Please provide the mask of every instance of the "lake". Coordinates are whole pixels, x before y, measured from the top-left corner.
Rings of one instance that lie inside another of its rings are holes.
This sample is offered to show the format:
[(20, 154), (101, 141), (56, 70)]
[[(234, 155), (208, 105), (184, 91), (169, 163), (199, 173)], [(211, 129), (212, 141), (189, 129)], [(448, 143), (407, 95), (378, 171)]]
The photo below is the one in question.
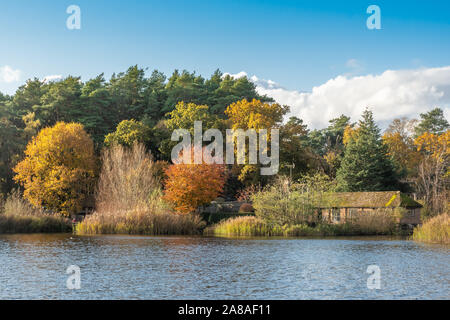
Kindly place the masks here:
[[(450, 247), (423, 244), (405, 240), (384, 238), (274, 239), (238, 239), (195, 237), (96, 236), (84, 237), (69, 235), (0, 235), (0, 299), (450, 299)], [(65, 270), (71, 265), (79, 266), (81, 273), (81, 287), (77, 290), (69, 290), (65, 284), (69, 276)], [(381, 289), (368, 289), (367, 280), (372, 275), (367, 272), (369, 265), (376, 265), (380, 272), (379, 283)]]

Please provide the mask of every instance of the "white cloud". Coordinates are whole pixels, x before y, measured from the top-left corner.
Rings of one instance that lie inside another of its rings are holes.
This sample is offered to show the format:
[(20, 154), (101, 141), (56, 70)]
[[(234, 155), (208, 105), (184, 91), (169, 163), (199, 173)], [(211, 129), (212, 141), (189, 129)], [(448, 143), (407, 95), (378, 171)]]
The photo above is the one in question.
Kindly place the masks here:
[(294, 90), (286, 90), (270, 80), (261, 80), (254, 76), (250, 78), (256, 85), (259, 93), (273, 97), (278, 103), (291, 106), (291, 114), (303, 119), (312, 128), (322, 128), (327, 126), (329, 120), (343, 114), (350, 116), (356, 122), (367, 106), (374, 112), (375, 119), (383, 125), (395, 118), (402, 117), (416, 117), (421, 113), (425, 112), (434, 107), (441, 107), (444, 111), (446, 118), (450, 117), (450, 66), (437, 68), (426, 68), (411, 70), (388, 70), (378, 75), (351, 76), (341, 75), (313, 88), (311, 92), (301, 92)]
[(51, 82), (54, 81), (61, 80), (63, 78), (62, 75), (49, 75), (45, 77), (41, 80), (41, 81), (45, 83)]
[(238, 78), (246, 77), (248, 76), (246, 72), (242, 71), (236, 74), (224, 73), (222, 76), (222, 78), (226, 77), (228, 75), (235, 79), (240, 79)]
[(20, 77), (21, 71), (17, 69), (15, 70), (9, 66), (7, 65), (0, 67), (0, 82), (5, 82), (7, 83), (16, 82), (20, 80)]

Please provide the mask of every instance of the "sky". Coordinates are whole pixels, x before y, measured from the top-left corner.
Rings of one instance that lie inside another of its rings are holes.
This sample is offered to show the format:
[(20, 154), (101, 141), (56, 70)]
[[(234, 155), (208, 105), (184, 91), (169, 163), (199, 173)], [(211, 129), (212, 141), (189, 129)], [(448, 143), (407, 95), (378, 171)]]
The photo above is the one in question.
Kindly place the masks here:
[[(259, 92), (274, 97), (278, 103), (291, 105), (291, 115), (299, 116), (312, 128), (325, 127), (329, 119), (344, 113), (356, 121), (365, 107), (370, 107), (379, 123), (386, 123), (396, 117), (414, 117), (436, 106), (444, 109), (446, 117), (450, 118), (450, 1), (324, 1), (293, 1), (177, 0), (155, 1), (75, 0), (5, 1), (0, 1), (0, 92), (11, 94), (29, 78), (51, 79), (55, 80), (68, 75), (81, 76), (83, 81), (104, 72), (106, 77), (137, 64), (150, 70), (157, 69), (169, 75), (176, 69), (194, 71), (208, 78), (216, 69), (238, 76), (246, 75), (254, 81)], [(71, 5), (78, 5), (81, 11), (81, 30), (67, 29), (66, 22), (70, 15), (65, 10)], [(381, 29), (368, 29), (366, 21), (372, 15), (366, 11), (371, 4), (380, 7)]]

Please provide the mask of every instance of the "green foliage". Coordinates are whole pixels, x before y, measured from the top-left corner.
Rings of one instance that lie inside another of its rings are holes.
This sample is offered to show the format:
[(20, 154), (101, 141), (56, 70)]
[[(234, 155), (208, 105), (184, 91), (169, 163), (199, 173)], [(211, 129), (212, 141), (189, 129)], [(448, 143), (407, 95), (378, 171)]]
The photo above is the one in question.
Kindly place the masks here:
[(146, 145), (150, 142), (151, 138), (151, 129), (145, 125), (141, 122), (134, 120), (125, 120), (120, 122), (115, 132), (108, 134), (105, 138), (105, 145), (110, 146), (115, 143), (119, 144), (123, 146), (131, 147), (136, 143), (142, 143)]
[(330, 125), (327, 128), (319, 130), (316, 129), (309, 132), (307, 143), (317, 155), (323, 156), (331, 151), (335, 151), (340, 153), (344, 150), (343, 139), (344, 131), (347, 126), (353, 126), (350, 122), (350, 117), (344, 116), (346, 115), (341, 115), (340, 117), (329, 120)]
[(427, 132), (430, 133), (439, 135), (450, 129), (450, 125), (445, 117), (442, 109), (438, 108), (435, 108), (428, 112), (420, 114), (421, 119), (419, 123), (416, 127), (415, 130), (416, 137), (420, 136)]
[(280, 127), (280, 168), (279, 173), (286, 176), (292, 174), (292, 179), (298, 179), (312, 168), (318, 167), (318, 163), (317, 158), (307, 143), (308, 139), (308, 132), (307, 127), (302, 120), (296, 117), (290, 117), (287, 123)]
[(315, 221), (315, 209), (319, 206), (324, 206), (331, 200), (334, 183), (326, 176), (322, 174), (316, 174), (311, 176), (305, 176), (301, 181), (294, 183), (286, 178), (280, 178), (271, 185), (267, 186), (263, 191), (254, 194), (252, 198), (256, 216), (261, 218), (270, 225), (276, 225), (280, 226), (287, 225), (293, 225)]
[(387, 154), (387, 147), (382, 142), (379, 129), (375, 123), (371, 111), (365, 109), (362, 118), (359, 122), (359, 126), (354, 135), (347, 143), (341, 165), (337, 172), (337, 178), (340, 191), (376, 191), (393, 190), (397, 187), (397, 183), (393, 165)]

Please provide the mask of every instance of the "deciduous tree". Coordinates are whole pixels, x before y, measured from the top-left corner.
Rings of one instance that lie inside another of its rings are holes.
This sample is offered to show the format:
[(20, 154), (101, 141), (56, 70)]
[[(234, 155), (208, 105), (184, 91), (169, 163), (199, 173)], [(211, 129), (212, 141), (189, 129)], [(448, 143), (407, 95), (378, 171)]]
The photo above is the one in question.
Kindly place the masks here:
[(93, 188), (96, 164), (93, 142), (81, 124), (59, 122), (53, 127), (43, 129), (28, 145), (25, 151), (25, 158), (13, 169), (16, 174), (14, 179), (24, 187), (24, 195), (35, 207), (44, 207), (51, 210), (58, 211), (66, 215), (74, 213), (81, 209), (85, 197)]
[(178, 164), (173, 164), (167, 168), (165, 172), (167, 177), (165, 181), (165, 199), (171, 202), (176, 210), (180, 213), (185, 214), (195, 211), (198, 207), (209, 203), (220, 195), (223, 189), (226, 179), (226, 170), (224, 165), (203, 163), (201, 164), (187, 164), (182, 163)]

